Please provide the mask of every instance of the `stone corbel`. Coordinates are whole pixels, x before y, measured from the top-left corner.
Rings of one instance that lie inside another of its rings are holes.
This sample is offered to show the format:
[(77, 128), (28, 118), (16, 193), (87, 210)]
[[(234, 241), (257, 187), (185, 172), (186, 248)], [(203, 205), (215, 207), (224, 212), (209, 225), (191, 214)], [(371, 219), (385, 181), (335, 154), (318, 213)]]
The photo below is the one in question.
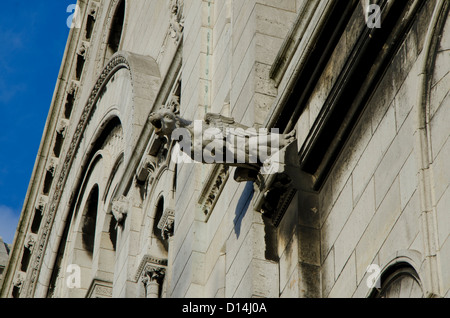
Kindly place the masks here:
[(162, 238), (166, 240), (173, 236), (174, 232), (174, 209), (168, 208), (166, 208), (163, 213), (161, 218), (157, 226), (161, 231)]
[(90, 46), (90, 43), (86, 41), (82, 41), (82, 42), (77, 52), (78, 55), (83, 56), (86, 60), (87, 58), (88, 50)]
[(94, 2), (91, 1), (89, 7), (88, 11), (88, 15), (92, 16), (96, 21), (97, 17), (99, 5), (98, 3)]
[(118, 199), (113, 200), (112, 205), (112, 213), (117, 222), (116, 226), (116, 230), (120, 225), (121, 228), (124, 224), (125, 220), (128, 213), (129, 206), (129, 202), (127, 198), (123, 196)]
[(58, 124), (56, 131), (64, 137), (65, 137), (66, 130), (70, 123), (69, 120), (65, 119), (61, 119)]
[(292, 200), (297, 192), (302, 191), (310, 192), (313, 187), (314, 181), (314, 177), (302, 171), (300, 167), (298, 156), (298, 147), (295, 141), (282, 150), (274, 157), (265, 163), (265, 169), (269, 172), (273, 169), (271, 173), (266, 174), (264, 178), (260, 179), (258, 183), (259, 192), (256, 196), (254, 205), (256, 211), (260, 211), (264, 216), (271, 219), (273, 225), (277, 227), (281, 221)]
[(48, 171), (54, 176), (60, 159), (53, 157), (51, 158), (50, 158), (48, 163), (47, 166), (47, 171)]
[(70, 94), (74, 95), (74, 97), (77, 93), (79, 88), (79, 81), (73, 80), (72, 80), (69, 85), (67, 93)]
[(27, 239), (25, 241), (24, 247), (30, 250), (30, 252), (32, 252), (34, 247), (37, 240), (37, 235), (35, 234), (29, 234), (27, 237)]
[(48, 196), (42, 195), (40, 195), (36, 202), (35, 207), (36, 210), (40, 210), (38, 211), (44, 212), (45, 208), (48, 203)]
[(13, 281), (13, 286), (19, 288), (19, 292), (21, 292), (21, 290), (24, 284), (26, 277), (26, 273), (24, 272), (18, 272), (16, 275), (15, 279)]

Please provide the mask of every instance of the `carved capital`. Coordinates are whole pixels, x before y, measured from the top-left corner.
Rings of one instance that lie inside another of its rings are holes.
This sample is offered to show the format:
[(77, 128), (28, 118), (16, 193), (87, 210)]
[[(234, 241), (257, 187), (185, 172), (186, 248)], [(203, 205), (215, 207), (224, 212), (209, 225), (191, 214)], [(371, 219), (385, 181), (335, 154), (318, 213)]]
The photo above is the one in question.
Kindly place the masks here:
[(147, 271), (152, 271), (155, 267), (156, 269), (161, 268), (165, 269), (167, 265), (167, 261), (166, 259), (162, 259), (148, 255), (145, 255), (141, 261), (138, 267), (135, 277), (136, 282), (143, 279), (148, 276), (147, 275)]

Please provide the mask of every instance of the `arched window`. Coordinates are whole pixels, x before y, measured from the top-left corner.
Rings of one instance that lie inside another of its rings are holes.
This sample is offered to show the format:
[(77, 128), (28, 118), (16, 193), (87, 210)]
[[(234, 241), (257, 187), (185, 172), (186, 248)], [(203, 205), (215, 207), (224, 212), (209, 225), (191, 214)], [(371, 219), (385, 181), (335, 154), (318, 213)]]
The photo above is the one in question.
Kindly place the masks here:
[(91, 258), (93, 253), (94, 248), (95, 234), (97, 214), (99, 194), (98, 186), (95, 186), (92, 190), (86, 203), (85, 212), (83, 216), (81, 232), (82, 246), (83, 244), (84, 249)]
[(125, 17), (125, 0), (121, 0), (117, 7), (116, 11), (113, 18), (107, 43), (105, 61), (108, 61), (114, 53), (116, 53), (119, 49), (120, 44), (122, 36), (123, 29)]
[(390, 268), (381, 276), (381, 288), (373, 290), (369, 298), (424, 298), (424, 293), (422, 287), (421, 282), (417, 273), (409, 264), (398, 264)]

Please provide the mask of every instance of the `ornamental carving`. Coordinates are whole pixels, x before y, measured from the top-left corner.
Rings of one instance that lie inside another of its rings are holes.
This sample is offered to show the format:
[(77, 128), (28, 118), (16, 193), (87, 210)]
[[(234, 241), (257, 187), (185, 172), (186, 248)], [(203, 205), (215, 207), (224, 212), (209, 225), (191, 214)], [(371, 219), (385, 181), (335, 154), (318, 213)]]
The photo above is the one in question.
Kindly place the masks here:
[(203, 188), (198, 201), (207, 220), (210, 214), (214, 208), (217, 201), (228, 179), (229, 175), (229, 168), (224, 165), (216, 165), (210, 174), (208, 179), (205, 184)]
[(167, 259), (162, 259), (148, 255), (145, 255), (141, 261), (138, 267), (135, 277), (135, 281), (138, 282), (139, 280), (144, 278), (148, 276), (147, 274), (155, 269), (165, 269), (167, 266)]
[(129, 200), (125, 197), (123, 196), (119, 198), (112, 201), (112, 213), (117, 222), (116, 226), (116, 230), (119, 226), (122, 227), (125, 221), (129, 208)]
[(59, 174), (53, 195), (51, 200), (52, 204), (49, 208), (48, 214), (42, 227), (42, 233), (35, 247), (36, 250), (35, 255), (30, 265), (29, 276), (28, 282), (26, 287), (27, 297), (32, 297), (36, 284), (39, 271), (41, 266), (45, 248), (47, 244), (50, 232), (54, 219), (57, 207), (61, 198), (63, 188), (71, 165), (86, 126), (89, 120), (101, 89), (109, 78), (111, 73), (122, 68), (130, 69), (130, 65), (124, 56), (118, 55), (111, 59), (111, 60), (103, 70), (98, 79), (83, 110), (72, 139), (68, 149), (64, 158), (61, 162), (61, 170)]
[(170, 5), (171, 15), (170, 20), (169, 33), (177, 46), (179, 42), (180, 42), (184, 28), (184, 18), (183, 14), (184, 4), (184, 0), (172, 0)]
[(163, 213), (161, 218), (157, 226), (161, 231), (162, 238), (166, 240), (173, 236), (174, 232), (174, 209), (168, 208), (166, 208)]

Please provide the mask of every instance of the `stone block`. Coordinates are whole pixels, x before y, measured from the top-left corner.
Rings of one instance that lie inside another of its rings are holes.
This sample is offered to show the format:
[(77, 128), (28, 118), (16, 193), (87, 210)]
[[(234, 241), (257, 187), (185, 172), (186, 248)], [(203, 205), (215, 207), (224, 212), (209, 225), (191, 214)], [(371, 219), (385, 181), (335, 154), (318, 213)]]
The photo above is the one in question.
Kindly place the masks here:
[(356, 261), (358, 281), (364, 276), (367, 266), (371, 265), (371, 261), (374, 259), (388, 234), (396, 222), (401, 212), (400, 201), (400, 193), (398, 177), (392, 184), (392, 185), (381, 204), (377, 209), (375, 214), (358, 243), (356, 247)]
[(346, 264), (343, 270), (340, 274), (336, 281), (336, 282), (328, 296), (330, 298), (351, 298), (356, 289), (356, 271), (355, 254), (354, 252)]
[(322, 260), (327, 255), (330, 249), (334, 244), (337, 238), (348, 218), (350, 214), (353, 209), (352, 192), (352, 181), (350, 178), (349, 180), (344, 188), (328, 216), (324, 221), (321, 233), (321, 246)]
[(334, 245), (335, 257), (335, 271), (338, 275), (342, 270), (352, 254), (357, 244), (372, 218), (375, 212), (374, 189), (374, 182), (372, 178), (357, 204), (351, 214), (336, 241)]

